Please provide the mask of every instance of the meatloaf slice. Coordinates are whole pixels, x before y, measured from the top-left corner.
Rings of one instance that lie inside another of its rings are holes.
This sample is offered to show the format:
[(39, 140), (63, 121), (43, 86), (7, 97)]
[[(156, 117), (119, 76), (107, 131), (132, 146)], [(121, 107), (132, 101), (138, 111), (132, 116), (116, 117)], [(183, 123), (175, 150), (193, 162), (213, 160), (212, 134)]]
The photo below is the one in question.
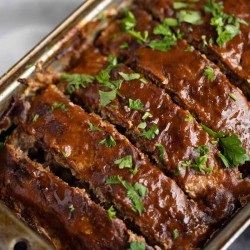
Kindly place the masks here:
[(5, 203), (9, 205), (34, 227), (49, 237), (57, 249), (127, 249), (129, 246), (129, 241), (133, 239), (137, 240), (139, 239), (128, 230), (123, 222), (117, 218), (109, 219), (107, 212), (102, 208), (91, 200), (85, 192), (85, 190), (71, 187), (48, 171), (43, 168), (39, 163), (33, 162), (26, 157), (23, 152), (9, 145), (7, 145), (0, 153), (1, 168), (0, 175), (1, 184), (0, 197)]
[[(113, 123), (123, 127), (126, 131), (128, 136), (141, 150), (150, 154), (157, 161), (158, 165), (170, 175), (190, 197), (194, 199), (205, 211), (209, 211), (218, 222), (222, 219), (224, 219), (237, 208), (237, 203), (245, 196), (249, 195), (249, 181), (240, 179), (240, 173), (236, 168), (232, 171), (224, 168), (222, 164), (214, 154), (217, 153), (216, 147), (210, 143), (210, 139), (208, 135), (191, 116), (189, 112), (185, 111), (171, 101), (171, 100), (164, 90), (156, 86), (149, 81), (145, 83), (145, 79), (139, 75), (135, 80), (124, 80), (122, 76), (132, 76), (137, 74), (133, 71), (124, 65), (119, 65), (110, 72), (110, 82), (114, 81), (123, 81), (119, 90), (120, 95), (110, 105), (102, 106), (100, 104), (99, 91), (105, 89), (101, 83), (95, 82), (77, 90), (71, 97), (74, 102), (95, 112), (100, 112), (103, 118), (108, 119)], [(85, 50), (75, 68), (70, 71), (71, 73), (96, 75), (107, 67), (107, 58), (101, 55), (99, 50), (91, 48)], [(183, 168), (184, 162), (189, 161), (193, 162), (199, 158), (201, 154), (196, 151), (200, 147), (206, 147), (210, 152), (206, 154), (207, 162), (203, 165), (204, 169), (196, 169), (189, 166)], [(159, 132), (151, 136), (155, 138), (149, 138), (142, 136), (144, 131), (149, 131), (152, 126), (156, 126)], [(141, 108), (135, 109), (130, 103), (137, 100), (142, 104)], [(209, 170), (212, 173), (205, 173)]]
[(191, 8), (184, 7), (180, 9), (175, 9), (173, 6), (174, 0), (140, 0), (138, 4), (144, 9), (147, 9), (157, 19), (162, 21), (167, 17), (175, 17), (179, 15), (180, 11), (197, 11), (201, 13), (202, 25), (196, 25), (185, 22), (181, 23), (178, 27), (184, 35), (184, 38), (198, 49), (205, 53), (208, 57), (210, 59), (218, 63), (218, 64), (229, 77), (235, 85), (242, 89), (245, 94), (250, 98), (250, 77), (249, 79), (250, 71), (250, 44), (249, 40), (250, 34), (250, 29), (248, 25), (244, 24), (240, 24), (240, 28), (237, 35), (222, 45), (219, 46), (215, 39), (219, 38), (215, 27), (210, 24), (213, 17), (211, 13), (205, 10), (205, 4), (212, 3), (214, 13), (216, 13), (214, 4), (222, 3), (223, 7), (221, 12), (231, 15), (236, 18), (240, 18), (246, 22), (250, 23), (250, 4), (248, 0), (239, 0), (236, 5), (235, 0), (217, 1), (202, 0), (191, 4)]
[[(139, 151), (123, 136), (116, 131), (113, 126), (105, 122), (95, 115), (86, 113), (79, 107), (73, 104), (54, 87), (50, 86), (47, 90), (32, 99), (26, 122), (23, 127), (28, 137), (27, 141), (35, 141), (62, 166), (68, 167), (77, 178), (87, 182), (100, 200), (112, 202), (118, 211), (137, 225), (150, 242), (156, 243), (166, 249), (179, 247), (186, 248), (199, 245), (207, 238), (211, 228), (210, 224), (211, 218), (198, 208), (196, 203), (187, 199), (183, 192), (174, 181), (167, 177), (157, 168), (150, 163), (147, 157)], [(173, 232), (178, 231), (179, 237), (173, 237)], [(39, 118), (34, 120), (35, 116)]]

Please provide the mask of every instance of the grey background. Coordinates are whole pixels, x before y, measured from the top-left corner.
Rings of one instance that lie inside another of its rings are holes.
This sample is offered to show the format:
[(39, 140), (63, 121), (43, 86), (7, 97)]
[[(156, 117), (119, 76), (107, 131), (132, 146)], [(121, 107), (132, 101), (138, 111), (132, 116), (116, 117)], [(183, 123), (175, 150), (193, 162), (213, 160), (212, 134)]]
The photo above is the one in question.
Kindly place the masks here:
[[(76, 8), (81, 4), (84, 0), (29, 0), (0, 0), (0, 75), (2, 75), (23, 56), (37, 43)], [(250, 249), (250, 228), (248, 228), (242, 235), (229, 249), (232, 250), (245, 250)]]

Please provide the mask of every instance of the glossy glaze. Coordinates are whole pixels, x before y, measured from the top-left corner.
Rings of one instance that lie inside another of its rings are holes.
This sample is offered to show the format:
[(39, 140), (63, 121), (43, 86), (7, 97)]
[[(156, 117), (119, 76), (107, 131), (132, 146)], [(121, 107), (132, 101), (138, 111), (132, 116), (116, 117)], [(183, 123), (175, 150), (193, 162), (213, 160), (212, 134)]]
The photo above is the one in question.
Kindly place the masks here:
[[(99, 90), (105, 90), (96, 82), (80, 89), (73, 94), (72, 98), (76, 103), (86, 107), (92, 111), (101, 113), (102, 117), (126, 129), (128, 137), (131, 138), (137, 147), (153, 156), (158, 163), (160, 167), (167, 171), (186, 193), (196, 201), (203, 210), (214, 215), (216, 223), (233, 212), (235, 206), (243, 193), (248, 194), (249, 192), (247, 187), (249, 184), (246, 180), (246, 188), (240, 188), (240, 193), (238, 190), (240, 186), (243, 187), (243, 182), (240, 178), (240, 174), (237, 170), (233, 171), (225, 169), (213, 153), (217, 152), (216, 148), (210, 145), (208, 134), (199, 126), (195, 119), (189, 121), (185, 121), (189, 114), (171, 101), (169, 97), (162, 89), (157, 87), (149, 81), (146, 85), (139, 80), (124, 81), (119, 91), (124, 98), (118, 97), (111, 104), (117, 107), (107, 106), (102, 108), (99, 104)], [(84, 51), (76, 67), (71, 70), (72, 73), (97, 75), (96, 74), (107, 66), (107, 58), (101, 55), (99, 51), (89, 48)], [(181, 163), (186, 160), (192, 160), (200, 155), (194, 150), (203, 145), (209, 145), (210, 147), (209, 160), (206, 165), (214, 168), (212, 174), (197, 172), (190, 168), (182, 168)], [(154, 117), (146, 119), (148, 129), (154, 124), (158, 127), (159, 133), (154, 139), (149, 140), (140, 136), (141, 131), (137, 126), (143, 121), (142, 117), (147, 109)], [(111, 80), (121, 80), (120, 72), (130, 74), (135, 72), (125, 66), (120, 66), (112, 71), (111, 76)], [(143, 110), (137, 111), (129, 108), (129, 99), (135, 100), (140, 99), (144, 106)], [(162, 144), (164, 147), (164, 163), (162, 163), (159, 157), (159, 151), (154, 144)], [(177, 170), (180, 169), (180, 174), (176, 175)], [(232, 186), (230, 190), (226, 190), (228, 186)], [(220, 196), (221, 199), (215, 198)]]
[[(157, 243), (166, 248), (181, 246), (185, 248), (198, 245), (205, 238), (209, 228), (208, 224), (210, 220), (203, 212), (199, 210), (194, 202), (188, 200), (182, 191), (173, 180), (167, 177), (159, 170), (150, 163), (148, 159), (129, 143), (127, 139), (119, 134), (112, 126), (104, 122), (97, 116), (93, 114), (89, 115), (80, 108), (71, 103), (53, 87), (49, 87), (44, 93), (39, 96), (35, 97), (31, 103), (31, 108), (28, 115), (28, 120), (36, 114), (40, 114), (40, 118), (35, 122), (26, 122), (25, 129), (30, 135), (35, 137), (38, 142), (42, 144), (45, 150), (49, 150), (59, 163), (69, 167), (77, 177), (89, 183), (94, 192), (102, 199), (107, 200), (111, 200), (119, 211), (125, 216), (129, 218), (139, 226), (142, 233), (152, 241)], [(142, 201), (146, 210), (141, 216), (131, 209), (131, 202), (126, 196), (126, 190), (120, 185), (105, 185), (105, 181), (108, 177), (118, 175), (123, 179), (133, 183), (138, 182), (148, 188), (148, 194)], [(120, 169), (114, 163), (115, 160), (130, 154), (133, 158), (133, 164), (138, 166), (138, 173), (134, 175), (130, 173), (129, 169)], [(116, 140), (116, 147), (108, 147), (99, 144), (100, 141), (110, 135)], [(53, 113), (49, 111), (54, 102), (65, 103), (68, 110), (64, 111), (60, 109), (56, 109)], [(102, 131), (98, 131), (90, 132), (89, 127), (90, 121), (93, 125), (101, 127)], [(62, 154), (66, 146), (71, 148), (71, 153), (66, 159)], [(179, 229), (180, 235), (175, 241), (172, 237), (172, 233), (175, 228)]]
[[(37, 163), (33, 163), (24, 157), (20, 157), (11, 147), (8, 146), (0, 152), (1, 170), (0, 176), (2, 185), (0, 198), (8, 203), (11, 203), (9, 193), (16, 203), (16, 212), (20, 212), (17, 204), (21, 203), (23, 207), (28, 207), (21, 212), (28, 214), (27, 219), (35, 223), (41, 223), (45, 228), (49, 228), (52, 237), (59, 238), (63, 249), (126, 249), (129, 245), (129, 235), (125, 226), (119, 219), (110, 220), (106, 211), (92, 201), (90, 199), (84, 190), (70, 187), (64, 182), (47, 171), (43, 170)], [(70, 212), (69, 205), (74, 205), (74, 211)]]

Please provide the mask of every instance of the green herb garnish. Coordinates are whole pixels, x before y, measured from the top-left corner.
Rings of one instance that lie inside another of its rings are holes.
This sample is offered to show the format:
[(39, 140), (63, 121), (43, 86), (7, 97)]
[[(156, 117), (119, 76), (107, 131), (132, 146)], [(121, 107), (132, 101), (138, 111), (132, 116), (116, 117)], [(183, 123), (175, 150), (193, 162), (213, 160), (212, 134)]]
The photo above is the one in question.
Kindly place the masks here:
[(149, 117), (153, 117), (152, 114), (147, 111), (148, 112), (144, 112), (146, 113), (142, 116), (142, 120), (145, 120)]
[(132, 160), (132, 156), (130, 155), (128, 155), (124, 157), (116, 160), (113, 162), (117, 165), (119, 165), (119, 169), (130, 168), (132, 168), (133, 163)]
[(129, 107), (134, 110), (142, 110), (143, 109), (143, 105), (140, 99), (135, 100), (129, 99)]
[(129, 46), (130, 45), (126, 42), (125, 42), (121, 44), (120, 47), (122, 49), (128, 48)]
[(132, 73), (128, 74), (123, 72), (119, 72), (119, 74), (125, 81), (129, 81), (137, 79), (141, 79), (139, 78), (141, 77), (139, 73)]
[(173, 239), (177, 239), (179, 237), (179, 233), (178, 229), (174, 229), (172, 233)]
[(114, 219), (116, 215), (116, 211), (114, 207), (113, 208), (113, 204), (107, 211), (108, 215), (110, 220), (113, 220)]
[(40, 116), (38, 115), (40, 114), (37, 114), (33, 117), (32, 121), (35, 122), (38, 120)]
[(194, 5), (192, 4), (181, 2), (174, 2), (173, 5), (174, 10), (175, 9), (190, 8), (194, 7)]
[(85, 88), (87, 84), (92, 84), (95, 79), (95, 77), (90, 75), (84, 74), (69, 74), (63, 73), (60, 78), (63, 82), (64, 81), (68, 82), (67, 89), (68, 93), (71, 94), (75, 91), (77, 90), (81, 87)]
[(202, 128), (210, 135), (216, 138), (226, 137), (225, 136), (229, 133), (227, 132), (218, 132), (218, 133), (209, 128), (203, 124), (201, 124)]
[(116, 142), (112, 136), (108, 136), (110, 137), (106, 138), (99, 142), (99, 144), (104, 145), (107, 147), (112, 147), (116, 146)]
[(215, 2), (215, 0), (208, 0), (204, 7), (205, 12), (213, 14), (212, 15), (212, 19), (211, 17), (210, 25), (216, 27), (217, 34), (218, 36), (216, 40), (217, 44), (221, 47), (222, 46), (227, 42), (234, 38), (236, 35), (240, 34), (240, 25), (241, 23), (246, 25), (250, 25), (242, 19), (236, 18), (232, 15), (224, 13), (223, 11), (224, 5), (223, 7), (223, 2)]
[(229, 93), (230, 98), (235, 101), (237, 101), (237, 97), (232, 93)]
[(162, 164), (166, 164), (164, 157), (164, 151), (165, 153), (164, 146), (161, 144), (155, 144), (155, 145), (159, 150), (159, 160), (160, 160)]
[(142, 242), (134, 241), (130, 243), (130, 248), (127, 250), (146, 250), (146, 247), (144, 243)]
[(148, 131), (144, 130), (139, 136), (143, 137), (147, 139), (151, 140), (155, 138), (155, 136), (159, 134), (159, 130), (156, 125), (153, 125)]
[(54, 112), (54, 110), (59, 109), (63, 110), (64, 111), (68, 111), (67, 107), (66, 109), (66, 104), (64, 103), (60, 103), (54, 102), (50, 110), (50, 112)]
[(116, 100), (117, 90), (116, 89), (106, 92), (99, 90), (100, 102), (100, 106), (103, 107), (108, 106), (106, 105), (110, 104), (115, 98)]
[(195, 118), (192, 116), (193, 115), (189, 113), (188, 115), (184, 120), (185, 122), (189, 122), (193, 120)]
[(136, 19), (132, 12), (127, 10), (126, 8), (125, 13), (126, 16), (122, 19), (122, 26), (125, 31), (128, 31), (132, 29), (136, 26)]
[(215, 80), (215, 76), (214, 69), (212, 67), (208, 66), (207, 66), (204, 71), (204, 75), (211, 81), (214, 81)]
[(137, 182), (133, 185), (128, 182), (123, 180), (118, 176), (110, 176), (105, 182), (106, 184), (110, 184), (110, 185), (114, 184), (118, 184), (122, 185), (126, 188), (127, 192), (127, 197), (131, 200), (132, 204), (132, 210), (139, 213), (141, 215), (145, 210), (141, 200), (142, 197), (146, 196), (148, 191), (147, 188)]
[(179, 23), (185, 22), (188, 23), (192, 24), (199, 25), (203, 23), (200, 12), (196, 11), (186, 10), (182, 10), (178, 12), (177, 11), (177, 16)]
[(139, 43), (145, 43), (147, 40), (149, 34), (148, 31), (144, 31), (143, 34), (139, 31), (135, 31), (134, 29), (127, 31), (130, 35), (136, 38)]
[(136, 127), (140, 129), (145, 129), (147, 125), (147, 123), (146, 122), (142, 122)]
[(69, 207), (70, 212), (73, 213), (75, 209), (74, 205), (72, 204), (70, 204)]
[(91, 123), (89, 123), (89, 129), (91, 132), (96, 131), (103, 131), (98, 127), (96, 126)]

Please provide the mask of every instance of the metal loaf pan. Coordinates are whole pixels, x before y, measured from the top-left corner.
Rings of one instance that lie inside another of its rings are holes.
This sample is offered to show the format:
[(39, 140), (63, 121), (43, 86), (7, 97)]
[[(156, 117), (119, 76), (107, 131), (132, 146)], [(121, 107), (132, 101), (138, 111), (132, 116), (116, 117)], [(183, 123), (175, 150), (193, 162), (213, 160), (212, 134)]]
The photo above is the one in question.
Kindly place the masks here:
[[(32, 78), (36, 69), (36, 65), (40, 65), (40, 68), (47, 67), (49, 64), (51, 68), (63, 67), (63, 64), (57, 59), (61, 53), (67, 49), (76, 36), (78, 31), (84, 28), (86, 24), (104, 13), (112, 13), (124, 5), (128, 5), (129, 1), (115, 0), (89, 0), (84, 3), (76, 10), (62, 23), (15, 65), (0, 79), (0, 118), (8, 114), (7, 110), (10, 106), (13, 99), (18, 97), (23, 92), (24, 88), (17, 80), (20, 78)], [(13, 213), (8, 210), (1, 202), (0, 204), (0, 250), (4, 249), (13, 249), (13, 243), (21, 239), (28, 243), (28, 249), (50, 249), (50, 246), (45, 243), (20, 221), (16, 217)], [(250, 202), (245, 207), (239, 210), (228, 223), (209, 240), (204, 249), (208, 250), (225, 249), (229, 247), (234, 241), (250, 224)], [(8, 232), (8, 237), (4, 236), (3, 232)], [(34, 65), (27, 69), (26, 65)], [(94, 36), (93, 29), (90, 36)], [(95, 29), (100, 28), (100, 23)]]

